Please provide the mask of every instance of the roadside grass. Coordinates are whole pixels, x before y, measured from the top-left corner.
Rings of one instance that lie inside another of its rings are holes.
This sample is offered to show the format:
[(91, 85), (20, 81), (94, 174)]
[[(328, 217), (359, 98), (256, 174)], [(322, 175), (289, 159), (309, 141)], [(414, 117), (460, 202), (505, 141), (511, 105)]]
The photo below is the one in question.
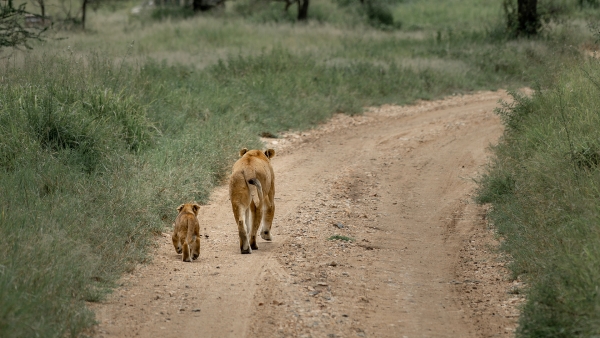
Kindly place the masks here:
[[(497, 5), (491, 5), (489, 1), (483, 0), (464, 1), (458, 0), (437, 1), (435, 0), (404, 0), (401, 5), (394, 7), (393, 12), (395, 19), (402, 22), (403, 28), (413, 31), (424, 30), (436, 32), (447, 30), (450, 31), (462, 31), (474, 28), (479, 30), (482, 26), (488, 29), (501, 20), (502, 8), (499, 3)], [(485, 27), (486, 24), (491, 26)]]
[(529, 283), (528, 300), (521, 315), (518, 337), (568, 337), (579, 336), (590, 337), (600, 334), (600, 297), (598, 291), (600, 276), (600, 206), (598, 202), (600, 195), (600, 115), (597, 108), (600, 104), (600, 66), (596, 60), (590, 60), (577, 66), (561, 71), (554, 86), (537, 92), (530, 98), (516, 95), (516, 103), (499, 111), (506, 127), (504, 138), (495, 149), (496, 156), (481, 183), (478, 198), (480, 202), (492, 203), (491, 219), (503, 238), (503, 247), (514, 259), (511, 268), (515, 276), (519, 276)]
[(2, 336), (76, 336), (93, 322), (93, 314), (85, 308), (84, 300), (93, 301), (102, 298), (119, 274), (146, 256), (143, 248), (151, 241), (146, 232), (158, 232), (158, 223), (149, 221), (153, 216), (143, 210), (146, 206), (130, 189), (141, 182), (135, 182), (134, 173), (128, 165), (136, 154), (152, 141), (153, 131), (139, 102), (113, 86), (104, 64), (90, 57), (90, 67), (84, 67), (78, 60), (48, 57), (43, 60), (32, 58), (26, 60), (30, 66), (25, 69), (8, 67), (3, 69), (0, 87), (0, 263), (0, 330)]
[(354, 238), (342, 235), (333, 235), (326, 239), (332, 241), (332, 240), (336, 240), (343, 241), (352, 242), (356, 240)]
[[(203, 15), (186, 19), (174, 19), (175, 14), (148, 21), (130, 16), (124, 10), (89, 12), (88, 32), (55, 32), (55, 37), (67, 38), (32, 44), (35, 50), (0, 60), (0, 336), (78, 336), (93, 324), (93, 314), (85, 308), (85, 301), (99, 301), (114, 287), (119, 275), (148, 260), (148, 250), (155, 235), (170, 227), (176, 214), (175, 206), (188, 201), (205, 202), (212, 188), (224, 180), (240, 148), (261, 148), (259, 135), (310, 128), (338, 112), (358, 115), (367, 105), (401, 104), (483, 89), (524, 86), (535, 79), (541, 86), (552, 81), (549, 66), (578, 60), (578, 51), (548, 39), (505, 41), (491, 35), (489, 24), (468, 14), (469, 27), (451, 23), (460, 18), (459, 12), (440, 12), (429, 23), (409, 29), (374, 29), (347, 12), (333, 13), (334, 3), (327, 2), (313, 8), (322, 17), (305, 25), (241, 18), (230, 10), (215, 17)], [(412, 12), (431, 12), (437, 3), (409, 1), (390, 5), (393, 13), (404, 5), (406, 19), (398, 15), (394, 20), (408, 21)], [(582, 143), (570, 154), (582, 168), (595, 161), (595, 143)], [(560, 29), (560, 41), (583, 42), (591, 36), (580, 27)], [(507, 196), (520, 185), (507, 169), (498, 184), (498, 196)], [(493, 14), (477, 0), (456, 1), (456, 5), (480, 10), (485, 19)]]

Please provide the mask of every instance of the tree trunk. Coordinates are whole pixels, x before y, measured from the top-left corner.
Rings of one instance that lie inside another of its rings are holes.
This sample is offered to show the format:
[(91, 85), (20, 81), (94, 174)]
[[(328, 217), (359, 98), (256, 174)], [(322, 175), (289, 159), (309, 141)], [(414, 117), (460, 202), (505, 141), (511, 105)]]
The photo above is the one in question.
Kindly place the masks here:
[(309, 0), (299, 0), (298, 3), (298, 15), (297, 20), (299, 21), (303, 21), (307, 20), (308, 16)]
[(518, 0), (517, 14), (518, 18), (518, 24), (517, 31), (519, 35), (524, 35), (529, 36), (536, 35), (539, 29), (540, 25), (539, 18), (537, 14), (537, 0)]
[(207, 11), (213, 8), (215, 6), (213, 6), (209, 3), (205, 3), (205, 1), (201, 0), (193, 0), (193, 10), (194, 12), (203, 11)]
[(46, 19), (45, 6), (44, 0), (38, 0), (38, 3), (40, 7), (42, 19), (45, 26), (46, 23)]
[(89, 0), (83, 0), (82, 3), (82, 20), (81, 18), (82, 29), (85, 30), (86, 12), (86, 10), (87, 4)]

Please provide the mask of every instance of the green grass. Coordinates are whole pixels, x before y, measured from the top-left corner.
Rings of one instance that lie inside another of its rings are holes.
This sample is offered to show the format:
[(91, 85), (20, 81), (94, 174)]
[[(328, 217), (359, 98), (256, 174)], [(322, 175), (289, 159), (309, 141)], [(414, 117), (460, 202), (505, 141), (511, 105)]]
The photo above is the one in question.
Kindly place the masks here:
[(92, 323), (93, 316), (84, 306), (83, 300), (99, 300), (118, 275), (146, 256), (143, 249), (152, 239), (145, 233), (160, 232), (161, 225), (150, 220), (155, 217), (145, 212), (143, 203), (131, 188), (138, 185), (133, 168), (127, 166), (138, 152), (149, 146), (154, 132), (145, 116), (145, 107), (128, 94), (113, 86), (114, 82), (105, 65), (95, 58), (89, 58), (90, 66), (85, 68), (77, 60), (48, 57), (43, 60), (32, 58), (26, 60), (30, 67), (23, 69), (8, 67), (3, 71), (0, 94), (0, 171), (0, 232), (1, 300), (0, 330), (3, 336), (76, 335)]
[(235, 122), (235, 111), (224, 111), (200, 118), (190, 111), (195, 109), (192, 91), (179, 87), (184, 83), (161, 78), (164, 72), (176, 70), (151, 63), (139, 70), (125, 64), (115, 65), (96, 55), (78, 56), (46, 56), (42, 58), (30, 57), (25, 60), (26, 68), (7, 65), (0, 83), (0, 251), (0, 286), (0, 331), (3, 336), (53, 336), (78, 335), (93, 323), (93, 315), (85, 308), (84, 301), (97, 301), (107, 293), (121, 274), (146, 259), (148, 245), (174, 218), (176, 205), (186, 201), (205, 201), (212, 187), (222, 181), (238, 149), (243, 146), (260, 147), (255, 131)]
[(351, 242), (355, 241), (355, 239), (347, 236), (341, 235), (332, 235), (334, 236), (330, 236), (327, 240), (335, 240)]
[(517, 96), (516, 104), (499, 111), (507, 128), (502, 142), (495, 149), (496, 156), (488, 173), (484, 176), (478, 197), (480, 202), (490, 202), (494, 205), (490, 216), (503, 239), (503, 248), (514, 258), (511, 268), (515, 276), (520, 276), (529, 282), (528, 299), (521, 316), (518, 337), (590, 337), (600, 334), (600, 297), (598, 291), (600, 256), (600, 170), (599, 166), (600, 150), (600, 115), (597, 108), (600, 103), (600, 65), (594, 60), (560, 71), (556, 84), (549, 89), (536, 92), (532, 98)]
[[(367, 105), (399, 104), (477, 90), (524, 86), (533, 82), (546, 87), (556, 79), (548, 70), (558, 64), (570, 64), (580, 59), (578, 49), (569, 46), (591, 41), (592, 36), (583, 25), (561, 25), (537, 41), (498, 39), (494, 6), (483, 6), (481, 0), (464, 0), (442, 5), (434, 1), (381, 2), (383, 10), (390, 10), (399, 26), (381, 27), (368, 21), (368, 15), (353, 6), (326, 1), (312, 4), (309, 13), (313, 19), (304, 25), (276, 17), (282, 13), (273, 5), (244, 17), (239, 14), (247, 9), (229, 8), (215, 16), (203, 15), (183, 19), (190, 13), (170, 9), (139, 17), (130, 15), (127, 8), (90, 10), (86, 31), (54, 31), (45, 42), (33, 42), (34, 51), (16, 51), (11, 57), (0, 59), (0, 336), (80, 336), (95, 320), (84, 302), (101, 300), (113, 288), (119, 276), (151, 258), (146, 255), (155, 235), (170, 227), (179, 204), (190, 201), (205, 202), (212, 188), (224, 181), (240, 147), (261, 148), (258, 135), (310, 128), (337, 112), (360, 114)], [(495, 182), (484, 196), (490, 201), (509, 200), (523, 185), (504, 162), (497, 165), (502, 175), (489, 174), (483, 181)], [(597, 139), (576, 141), (566, 153), (573, 171), (591, 172), (596, 160)], [(516, 134), (536, 104), (524, 97), (519, 108), (505, 110), (505, 121)], [(515, 271), (532, 268), (517, 262)]]
[(432, 0), (407, 0), (394, 8), (393, 12), (395, 19), (401, 22), (406, 29), (411, 30), (417, 30), (436, 31), (449, 30), (460, 31), (472, 29), (490, 28), (501, 21), (501, 10), (500, 2), (493, 4), (485, 0), (475, 0), (471, 1), (453, 0), (440, 1)]

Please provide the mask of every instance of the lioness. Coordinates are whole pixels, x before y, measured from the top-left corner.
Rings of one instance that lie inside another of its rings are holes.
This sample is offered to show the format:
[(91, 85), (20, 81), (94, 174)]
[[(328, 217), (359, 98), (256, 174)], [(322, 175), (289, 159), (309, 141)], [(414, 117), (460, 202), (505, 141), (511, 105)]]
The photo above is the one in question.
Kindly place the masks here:
[(172, 241), (176, 251), (179, 254), (183, 253), (181, 258), (185, 262), (189, 262), (198, 258), (200, 253), (200, 244), (199, 223), (197, 219), (197, 215), (200, 208), (200, 205), (193, 203), (187, 203), (179, 206), (177, 209), (179, 213), (176, 219), (172, 236)]
[[(262, 223), (261, 237), (271, 242), (272, 238), (270, 232), (275, 210), (274, 199), (274, 172), (269, 160), (275, 156), (275, 152), (272, 148), (263, 152), (259, 150), (249, 150), (245, 148), (239, 152), (241, 157), (233, 166), (229, 187), (230, 198), (234, 215), (238, 228), (241, 254), (250, 254), (253, 249), (257, 251), (256, 235), (259, 228)], [(255, 190), (258, 198), (254, 198), (253, 190)], [(250, 238), (247, 237), (250, 232)]]

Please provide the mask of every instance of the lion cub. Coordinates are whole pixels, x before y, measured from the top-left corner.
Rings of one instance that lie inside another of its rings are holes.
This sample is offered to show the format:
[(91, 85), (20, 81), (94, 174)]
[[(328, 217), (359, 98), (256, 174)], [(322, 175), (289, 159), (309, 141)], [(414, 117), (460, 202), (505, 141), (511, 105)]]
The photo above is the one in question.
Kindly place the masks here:
[(200, 244), (199, 223), (197, 219), (197, 215), (200, 208), (200, 205), (192, 203), (181, 204), (177, 209), (179, 212), (174, 225), (174, 230), (172, 236), (172, 241), (176, 251), (178, 254), (182, 254), (182, 260), (185, 262), (189, 262), (198, 258), (200, 253)]
[(244, 149), (239, 152), (241, 157), (233, 166), (229, 187), (230, 199), (240, 239), (240, 249), (242, 254), (250, 254), (253, 250), (257, 250), (256, 237), (258, 229), (262, 224), (261, 236), (264, 240), (271, 241), (272, 239), (270, 232), (274, 215), (275, 206), (274, 202), (275, 184), (274, 171), (269, 160), (275, 156), (275, 152), (272, 148), (265, 151)]

